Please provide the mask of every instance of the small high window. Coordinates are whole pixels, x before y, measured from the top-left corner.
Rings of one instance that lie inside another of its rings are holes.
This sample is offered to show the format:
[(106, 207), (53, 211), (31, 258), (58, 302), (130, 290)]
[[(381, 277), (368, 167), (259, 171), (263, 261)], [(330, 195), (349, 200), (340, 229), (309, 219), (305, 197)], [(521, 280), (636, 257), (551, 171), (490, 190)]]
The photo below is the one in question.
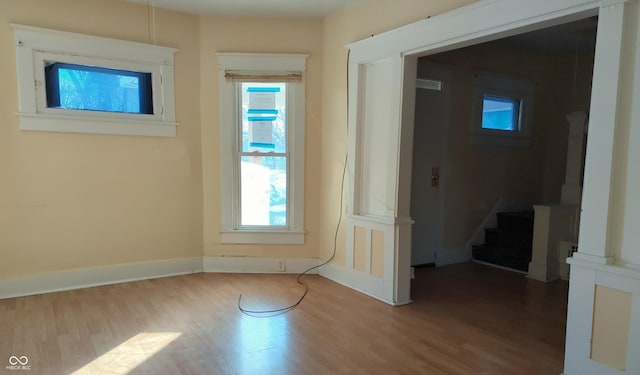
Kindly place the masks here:
[(15, 24), (12, 24), (16, 49), (16, 62), (18, 82), (20, 129), (31, 131), (69, 132), (107, 134), (174, 137), (176, 133), (174, 85), (174, 54), (176, 50), (172, 48)]
[(489, 129), (507, 131), (518, 131), (520, 128), (520, 112), (521, 100), (513, 98), (501, 97), (488, 95), (484, 95), (482, 114), (482, 129)]
[(534, 83), (518, 78), (486, 73), (476, 73), (473, 85), (471, 135), (470, 140), (472, 144), (514, 147), (526, 147), (530, 145), (531, 141), (534, 89)]
[(47, 104), (47, 108), (56, 108), (86, 110), (110, 112), (146, 114), (153, 114), (153, 107), (151, 73), (122, 70), (56, 62), (45, 66), (45, 73)]

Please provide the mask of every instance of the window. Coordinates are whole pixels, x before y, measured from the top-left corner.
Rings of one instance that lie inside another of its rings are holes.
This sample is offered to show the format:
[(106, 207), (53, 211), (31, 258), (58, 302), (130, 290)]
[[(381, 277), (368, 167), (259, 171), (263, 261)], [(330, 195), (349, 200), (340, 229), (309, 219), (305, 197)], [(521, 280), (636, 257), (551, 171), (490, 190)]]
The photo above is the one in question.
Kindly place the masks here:
[(25, 130), (159, 136), (176, 136), (173, 84), (173, 56), (176, 50), (169, 48), (13, 24), (16, 46), (16, 55), (18, 74), (20, 127)]
[(534, 85), (527, 81), (511, 77), (500, 76), (484, 73), (477, 73), (475, 79), (474, 86), (471, 134), (471, 143), (488, 145), (518, 147), (527, 147), (530, 143)]
[(506, 131), (519, 131), (520, 127), (520, 112), (521, 100), (517, 99), (500, 97), (488, 95), (484, 95), (483, 101), (482, 118), (482, 129), (488, 129)]
[(88, 110), (123, 113), (153, 114), (152, 88), (151, 73), (139, 72), (96, 67), (83, 65), (54, 62), (45, 66), (45, 78), (47, 107), (69, 109)]
[(242, 118), (242, 126), (238, 128), (241, 132), (242, 149), (238, 154), (240, 161), (240, 180), (241, 198), (240, 227), (255, 226), (287, 226), (287, 161), (288, 157), (286, 139), (286, 83), (282, 82), (267, 83), (255, 82), (244, 82), (237, 85), (240, 91)]
[(220, 53), (218, 57), (220, 69), (220, 101), (222, 208), (222, 243), (237, 243), (302, 244), (304, 240), (303, 208), (304, 200), (304, 87), (303, 74), (307, 55), (238, 54)]

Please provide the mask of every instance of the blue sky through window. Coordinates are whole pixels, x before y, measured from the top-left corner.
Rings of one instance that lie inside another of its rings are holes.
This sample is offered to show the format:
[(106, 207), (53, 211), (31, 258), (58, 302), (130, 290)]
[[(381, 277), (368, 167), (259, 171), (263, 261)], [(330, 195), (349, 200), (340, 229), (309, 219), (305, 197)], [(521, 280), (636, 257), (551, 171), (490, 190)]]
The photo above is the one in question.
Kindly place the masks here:
[(55, 108), (145, 114), (153, 114), (151, 87), (151, 73), (147, 73), (62, 63), (54, 63), (46, 67), (47, 101), (48, 107)]
[(485, 129), (507, 131), (519, 131), (520, 105), (521, 101), (517, 99), (501, 97), (485, 95), (483, 100), (482, 121), (482, 128)]

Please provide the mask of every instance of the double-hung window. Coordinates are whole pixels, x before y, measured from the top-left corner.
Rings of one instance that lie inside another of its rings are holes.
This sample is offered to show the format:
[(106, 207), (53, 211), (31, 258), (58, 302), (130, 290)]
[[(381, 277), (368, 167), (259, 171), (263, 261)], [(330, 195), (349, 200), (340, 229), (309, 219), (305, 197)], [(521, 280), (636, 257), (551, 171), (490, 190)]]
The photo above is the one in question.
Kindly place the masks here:
[(222, 224), (221, 240), (226, 243), (304, 244), (303, 204), (304, 198), (304, 74), (306, 55), (289, 55), (220, 53), (218, 57), (220, 72), (220, 96)]

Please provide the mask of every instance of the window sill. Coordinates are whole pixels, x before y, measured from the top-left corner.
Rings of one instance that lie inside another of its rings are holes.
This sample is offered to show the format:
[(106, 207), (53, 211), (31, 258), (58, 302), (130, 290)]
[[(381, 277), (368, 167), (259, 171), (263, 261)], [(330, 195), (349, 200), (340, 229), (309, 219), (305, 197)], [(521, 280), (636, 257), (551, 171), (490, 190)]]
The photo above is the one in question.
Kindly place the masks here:
[(300, 245), (304, 244), (305, 232), (281, 231), (260, 231), (238, 230), (221, 231), (221, 243), (248, 244), (270, 244), (293, 245)]
[(98, 118), (90, 116), (72, 116), (45, 114), (23, 113), (18, 113), (20, 120), (20, 126), (21, 130), (38, 131), (65, 132), (120, 135), (153, 136), (168, 137), (176, 137), (176, 131), (177, 123), (171, 122), (127, 119)]

